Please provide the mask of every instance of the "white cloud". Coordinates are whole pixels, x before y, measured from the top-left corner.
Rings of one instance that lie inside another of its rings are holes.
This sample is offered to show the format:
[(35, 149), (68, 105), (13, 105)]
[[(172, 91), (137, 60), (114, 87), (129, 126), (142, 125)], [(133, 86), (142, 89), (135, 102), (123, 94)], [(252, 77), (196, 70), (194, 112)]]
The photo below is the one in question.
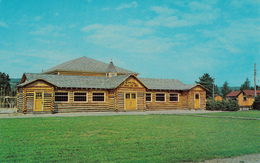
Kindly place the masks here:
[(34, 31), (28, 32), (32, 35), (47, 35), (55, 31), (59, 31), (62, 29), (60, 27), (51, 25), (47, 25), (43, 27), (38, 27), (38, 29)]
[(5, 22), (1, 21), (0, 22), (0, 27), (3, 27), (8, 28), (9, 27)]
[(36, 21), (39, 21), (43, 18), (40, 16), (36, 16), (38, 17), (34, 17), (35, 22)]
[(181, 27), (198, 25), (203, 24), (210, 24), (220, 16), (220, 12), (218, 9), (210, 10), (212, 8), (208, 5), (204, 5), (197, 2), (195, 2), (191, 3), (192, 8), (193, 7), (197, 5), (201, 7), (199, 12), (182, 12), (178, 10), (165, 7), (155, 6), (151, 7), (151, 11), (153, 11), (158, 14), (155, 18), (152, 19), (145, 22), (145, 25), (150, 26), (163, 26), (172, 28), (177, 27)]
[(168, 38), (163, 38), (152, 36), (153, 32), (155, 31), (149, 28), (133, 27), (118, 25), (106, 25), (106, 26), (99, 24), (94, 24), (96, 25), (92, 25), (85, 27), (84, 27), (82, 31), (87, 32), (88, 32), (88, 36), (84, 37), (84, 39), (86, 42), (106, 47), (107, 48), (114, 49), (126, 52), (145, 53), (159, 53), (168, 50), (171, 46), (172, 44), (170, 39)]
[(103, 25), (99, 24), (92, 24), (94, 25), (90, 25), (83, 28), (80, 30), (86, 32), (94, 30), (103, 28)]
[(100, 10), (105, 11), (106, 11), (110, 10), (109, 7), (104, 7)]
[(156, 6), (152, 6), (151, 9), (153, 11), (157, 13), (157, 14), (164, 15), (171, 15), (177, 12), (179, 12), (179, 10), (175, 9), (170, 9), (166, 7)]
[(128, 8), (134, 8), (138, 7), (138, 5), (136, 1), (131, 2), (133, 3), (127, 4), (122, 4), (116, 8), (116, 10), (120, 10)]
[(259, 28), (260, 19), (243, 19), (245, 20), (234, 21), (231, 23), (226, 27), (219, 28), (210, 30), (207, 30), (201, 31), (203, 37), (207, 38), (209, 40), (206, 44), (206, 46), (211, 48), (212, 49), (220, 49), (225, 52), (227, 52), (233, 54), (243, 53), (246, 54), (248, 53), (248, 48), (242, 48), (248, 46), (252, 46), (252, 43), (260, 45), (260, 26)]
[(198, 1), (193, 1), (188, 4), (188, 5), (191, 9), (192, 10), (212, 10), (212, 7), (209, 5), (204, 3), (196, 2)]

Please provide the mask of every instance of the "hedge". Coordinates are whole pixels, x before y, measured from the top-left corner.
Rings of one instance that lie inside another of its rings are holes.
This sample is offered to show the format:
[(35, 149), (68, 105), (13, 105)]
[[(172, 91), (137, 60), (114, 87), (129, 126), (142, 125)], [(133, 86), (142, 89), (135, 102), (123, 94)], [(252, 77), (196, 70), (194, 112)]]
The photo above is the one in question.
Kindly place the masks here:
[(224, 111), (237, 111), (239, 110), (239, 106), (237, 101), (233, 100), (229, 100), (215, 101), (211, 99), (209, 100), (207, 100), (206, 105), (206, 110)]

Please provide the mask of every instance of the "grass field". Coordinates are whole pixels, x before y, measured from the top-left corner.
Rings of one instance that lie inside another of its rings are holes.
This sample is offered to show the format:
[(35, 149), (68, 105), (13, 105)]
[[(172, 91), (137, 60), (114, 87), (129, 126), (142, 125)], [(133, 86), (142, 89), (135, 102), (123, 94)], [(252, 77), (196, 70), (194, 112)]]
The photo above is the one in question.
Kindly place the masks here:
[[(201, 161), (216, 158), (222, 158), (256, 153), (260, 153), (260, 120), (254, 120), (211, 118), (188, 116), (164, 115), (142, 115), (132, 116), (107, 116), (77, 117), (36, 118), (12, 119), (0, 119), (0, 162), (178, 162)], [(246, 117), (252, 114), (259, 116), (259, 112), (244, 112), (240, 114)], [(228, 115), (236, 116), (239, 112), (232, 112)]]
[(219, 117), (232, 117), (247, 118), (259, 118), (260, 120), (260, 111), (253, 110), (251, 111), (245, 111), (229, 112), (224, 112), (216, 113), (200, 114), (195, 114), (198, 115), (205, 115)]

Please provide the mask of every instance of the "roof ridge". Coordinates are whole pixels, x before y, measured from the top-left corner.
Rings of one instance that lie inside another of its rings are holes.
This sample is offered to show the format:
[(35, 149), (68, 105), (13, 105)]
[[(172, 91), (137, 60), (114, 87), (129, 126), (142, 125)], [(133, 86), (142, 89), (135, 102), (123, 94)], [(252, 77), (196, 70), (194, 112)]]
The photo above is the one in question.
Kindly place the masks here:
[[(106, 73), (109, 64), (98, 60), (83, 56), (83, 57), (78, 58), (65, 62), (46, 70), (42, 73), (46, 73), (55, 71), (59, 70), (64, 71), (68, 71), (87, 72), (97, 72)], [(133, 73), (138, 74), (134, 72), (126, 69), (115, 66), (114, 65), (115, 70), (119, 73)]]

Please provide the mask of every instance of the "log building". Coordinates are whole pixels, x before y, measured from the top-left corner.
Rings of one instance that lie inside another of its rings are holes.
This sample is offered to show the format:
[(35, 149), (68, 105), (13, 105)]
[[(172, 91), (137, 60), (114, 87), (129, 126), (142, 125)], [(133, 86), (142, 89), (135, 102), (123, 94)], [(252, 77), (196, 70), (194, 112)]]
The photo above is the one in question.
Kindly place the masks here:
[(18, 111), (25, 113), (34, 113), (38, 112), (47, 113), (87, 112), (88, 111), (118, 111), (141, 110), (180, 109), (205, 109), (206, 101), (206, 92), (204, 87), (198, 84), (190, 85), (186, 85), (175, 79), (162, 79), (140, 78), (136, 77), (140, 74), (114, 66), (112, 61), (108, 64), (85, 57), (82, 57), (77, 59), (66, 62), (41, 73), (24, 73), (18, 87)]

